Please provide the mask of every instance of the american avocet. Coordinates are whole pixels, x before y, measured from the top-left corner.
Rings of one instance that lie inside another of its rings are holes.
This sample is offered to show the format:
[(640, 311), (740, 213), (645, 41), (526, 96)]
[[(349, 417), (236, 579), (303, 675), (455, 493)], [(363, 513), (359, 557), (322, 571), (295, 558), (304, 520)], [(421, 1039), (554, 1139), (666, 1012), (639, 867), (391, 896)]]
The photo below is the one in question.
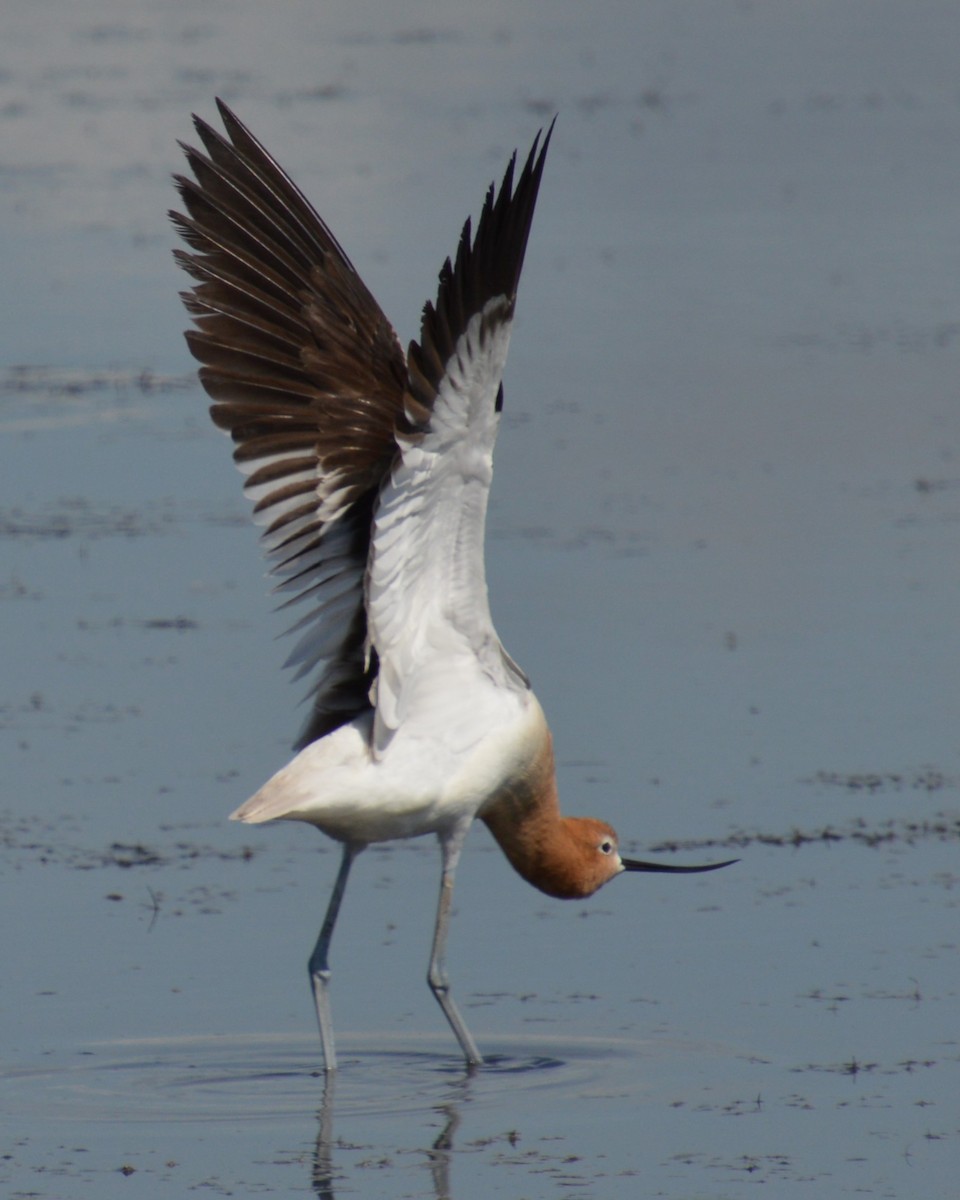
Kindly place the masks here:
[(175, 252), (196, 285), (183, 297), (197, 327), (186, 335), (219, 428), (229, 432), (280, 591), (311, 606), (294, 628), (302, 635), (286, 663), (315, 676), (312, 711), (296, 744), (297, 755), (231, 816), (249, 824), (282, 819), (310, 822), (343, 846), (339, 871), (309, 968), (327, 1071), (337, 1067), (329, 997), (328, 950), (351, 864), (370, 843), (436, 834), (443, 870), (427, 980), (470, 1065), (483, 1060), (449, 991), (444, 955), (455, 871), (467, 831), (476, 816), (484, 821), (519, 875), (551, 897), (584, 899), (622, 871), (699, 872), (728, 865), (681, 866), (623, 858), (613, 829), (601, 820), (560, 815), (551, 734), (528, 679), (503, 648), (491, 623), (482, 549), (493, 451), (504, 396), (501, 383), (523, 260), (551, 132), (538, 134), (514, 187), (515, 154), (497, 193), (491, 184), (474, 236), (467, 219), (455, 258), (442, 267), (436, 303), (424, 306), (420, 336), (403, 355), (396, 334), (332, 234), (298, 189), (225, 104), (218, 102), (227, 138), (194, 117), (206, 154), (183, 147), (196, 179), (176, 178), (188, 215), (171, 214), (192, 252)]

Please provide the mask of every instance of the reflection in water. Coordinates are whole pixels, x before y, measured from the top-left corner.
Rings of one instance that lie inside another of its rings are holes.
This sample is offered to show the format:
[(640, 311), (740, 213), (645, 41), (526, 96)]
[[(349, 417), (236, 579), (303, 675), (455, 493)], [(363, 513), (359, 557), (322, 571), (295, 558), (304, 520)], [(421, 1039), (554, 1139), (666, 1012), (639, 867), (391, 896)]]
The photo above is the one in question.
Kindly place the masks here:
[[(451, 1095), (445, 1102), (434, 1107), (433, 1111), (443, 1117), (443, 1127), (429, 1148), (423, 1149), (429, 1162), (435, 1196), (440, 1200), (451, 1200), (450, 1176), (451, 1154), (454, 1136), (462, 1120), (461, 1107), (467, 1101), (472, 1072), (468, 1070), (455, 1085)], [(335, 1200), (333, 1150), (333, 1125), (336, 1072), (325, 1073), (323, 1099), (318, 1114), (318, 1129), (312, 1166), (311, 1184), (314, 1192), (322, 1200)]]
[(435, 1194), (438, 1200), (449, 1200), (451, 1195), (450, 1182), (450, 1154), (453, 1144), (453, 1137), (461, 1121), (460, 1105), (465, 1101), (468, 1079), (464, 1078), (461, 1084), (461, 1095), (457, 1098), (448, 1101), (434, 1110), (445, 1117), (445, 1124), (428, 1153)]
[(336, 1072), (326, 1072), (324, 1078), (324, 1091), (321, 1106), (318, 1115), (318, 1129), (313, 1160), (311, 1181), (313, 1190), (321, 1200), (334, 1200), (333, 1181), (332, 1140), (334, 1097)]
[[(317, 1072), (315, 1035), (264, 1034), (116, 1039), (53, 1052), (41, 1066), (0, 1066), (0, 1107), (43, 1129), (66, 1123), (93, 1139), (104, 1127), (129, 1128), (180, 1129), (200, 1156), (193, 1169), (211, 1174), (224, 1161), (215, 1131), (244, 1127), (245, 1169), (263, 1171), (267, 1190), (276, 1190), (275, 1169), (279, 1163), (298, 1172), (312, 1195), (330, 1199), (366, 1189), (374, 1174), (387, 1189), (394, 1174), (403, 1178), (389, 1193), (449, 1198), (464, 1181), (453, 1182), (454, 1164), (469, 1143), (472, 1185), (480, 1148), (487, 1166), (521, 1161), (505, 1146), (516, 1147), (520, 1119), (540, 1122), (547, 1112), (576, 1128), (581, 1105), (588, 1099), (598, 1113), (614, 1098), (639, 1097), (637, 1077), (651, 1074), (652, 1047), (622, 1039), (555, 1039), (528, 1033), (512, 1038), (501, 1035), (483, 1070), (469, 1073), (449, 1052), (446, 1037), (386, 1036), (379, 1032), (352, 1044), (347, 1070), (327, 1077)], [(550, 1144), (544, 1155), (530, 1149), (522, 1157), (526, 1169), (554, 1170), (557, 1166), (556, 1142), (571, 1136), (550, 1118)], [(682, 1048), (684, 1059), (701, 1063), (709, 1048), (699, 1044)], [(579, 1137), (576, 1146), (563, 1146), (563, 1162), (583, 1160)], [(293, 1155), (277, 1146), (278, 1130), (298, 1148)], [(657, 1048), (673, 1059), (680, 1048), (663, 1042)], [(0, 1183), (9, 1166), (0, 1158)], [(128, 1152), (121, 1141), (111, 1157)]]

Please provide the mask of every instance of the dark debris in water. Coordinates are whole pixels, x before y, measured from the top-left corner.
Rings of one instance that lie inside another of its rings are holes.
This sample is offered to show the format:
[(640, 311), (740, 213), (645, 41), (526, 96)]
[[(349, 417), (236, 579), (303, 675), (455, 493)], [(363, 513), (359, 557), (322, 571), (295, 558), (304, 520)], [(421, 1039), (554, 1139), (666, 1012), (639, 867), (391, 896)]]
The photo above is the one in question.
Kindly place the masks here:
[(0, 537), (29, 540), (50, 539), (120, 537), (140, 537), (157, 534), (168, 529), (176, 520), (172, 501), (160, 505), (148, 503), (138, 510), (117, 505), (102, 507), (83, 497), (62, 497), (33, 512), (17, 506), (0, 509)]
[(849, 842), (873, 848), (892, 844), (911, 845), (926, 841), (952, 842), (960, 840), (960, 814), (941, 813), (922, 820), (912, 820), (892, 818), (874, 823), (859, 818), (845, 827), (829, 825), (807, 830), (796, 828), (785, 832), (739, 831), (721, 839), (714, 839), (662, 842), (648, 848), (651, 853), (666, 853), (708, 850), (740, 850), (753, 845), (771, 846), (795, 850), (809, 845), (826, 845)]
[(960, 490), (960, 479), (954, 478), (937, 478), (919, 477), (914, 482), (915, 491), (923, 495), (928, 495), (935, 492), (954, 490)]
[(67, 844), (62, 840), (63, 828), (61, 824), (2, 814), (0, 818), (0, 853), (19, 862), (26, 860), (43, 865), (60, 865), (70, 869), (86, 871), (109, 868), (128, 870), (136, 868), (187, 868), (200, 861), (245, 862), (254, 858), (255, 850), (249, 846), (227, 849), (208, 844), (182, 840), (166, 845), (137, 842), (114, 842), (103, 848), (90, 848)]
[(852, 1055), (849, 1060), (839, 1063), (828, 1063), (822, 1064), (810, 1063), (792, 1068), (793, 1073), (804, 1073), (808, 1072), (833, 1074), (855, 1078), (859, 1076), (872, 1074), (887, 1075), (911, 1074), (920, 1069), (928, 1069), (939, 1065), (933, 1060), (905, 1060), (887, 1065), (876, 1062), (860, 1061)]
[(43, 592), (29, 585), (15, 575), (11, 575), (6, 581), (0, 582), (0, 600), (39, 600), (43, 598)]
[(171, 618), (151, 618), (141, 622), (143, 628), (161, 630), (171, 630), (179, 632), (199, 629), (199, 624), (196, 620), (182, 616)]
[(242, 847), (237, 850), (227, 851), (206, 845), (181, 842), (165, 850), (138, 843), (126, 843), (114, 842), (103, 851), (89, 853), (85, 861), (81, 860), (71, 864), (80, 869), (90, 869), (112, 866), (127, 868), (150, 866), (179, 866), (192, 863), (200, 859), (214, 859), (219, 861), (250, 860), (255, 853), (250, 847)]
[(787, 347), (815, 348), (832, 352), (869, 354), (881, 348), (909, 354), (926, 353), (950, 348), (960, 333), (960, 322), (934, 320), (922, 323), (910, 323), (899, 321), (893, 323), (869, 325), (864, 323), (840, 322), (830, 328), (792, 332), (776, 339), (776, 344)]
[(821, 770), (804, 782), (819, 786), (838, 788), (848, 792), (870, 794), (913, 791), (929, 793), (957, 789), (958, 779), (929, 766), (909, 772), (859, 772), (845, 773)]
[(112, 394), (128, 391), (150, 394), (161, 392), (182, 391), (195, 386), (194, 375), (174, 376), (160, 375), (146, 368), (140, 370), (67, 368), (25, 364), (12, 366), (0, 375), (0, 395), (38, 396), (44, 398), (59, 397), (63, 398), (106, 393)]
[(182, 615), (169, 617), (133, 618), (129, 619), (119, 616), (96, 622), (85, 618), (77, 619), (76, 628), (83, 632), (99, 632), (107, 630), (114, 631), (131, 628), (155, 631), (190, 632), (200, 628), (200, 623), (193, 618)]
[(856, 999), (903, 1002), (916, 1006), (923, 1002), (925, 997), (917, 980), (911, 977), (909, 982), (912, 986), (897, 990), (887, 989), (862, 990), (857, 996), (852, 988), (842, 985), (836, 985), (829, 989), (814, 987), (801, 998), (825, 1004), (829, 1011), (836, 1011), (840, 1005)]
[(73, 731), (84, 725), (114, 724), (143, 715), (138, 705), (121, 705), (83, 700), (65, 709), (57, 709), (43, 692), (37, 691), (16, 700), (0, 702), (0, 729), (34, 730), (54, 728)]
[(699, 1151), (691, 1151), (676, 1155), (669, 1161), (686, 1166), (694, 1166), (707, 1170), (729, 1174), (735, 1176), (745, 1173), (753, 1184), (763, 1184), (795, 1173), (796, 1167), (789, 1155), (781, 1154), (745, 1154), (729, 1156), (717, 1155)]

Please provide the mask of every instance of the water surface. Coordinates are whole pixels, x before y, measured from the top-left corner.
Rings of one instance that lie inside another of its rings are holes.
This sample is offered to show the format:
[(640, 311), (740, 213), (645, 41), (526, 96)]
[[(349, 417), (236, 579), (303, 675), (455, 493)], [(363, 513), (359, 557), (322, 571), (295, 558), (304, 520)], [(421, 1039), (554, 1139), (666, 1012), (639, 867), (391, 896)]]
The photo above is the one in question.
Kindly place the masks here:
[[(4, 914), (0, 982), (0, 1184), (10, 1197), (239, 1195), (741, 1197), (761, 1186), (780, 1195), (953, 1196), (957, 1161), (958, 530), (960, 526), (957, 217), (960, 195), (955, 5), (843, 2), (825, 6), (664, 3), (447, 4), (61, 3), (9, 3), (0, 22), (0, 245), (6, 282), (0, 336), (0, 897)], [(255, 543), (225, 440), (210, 427), (185, 346), (166, 214), (191, 110), (212, 118), (217, 93), (235, 107), (313, 198), (406, 339), (446, 254), (510, 152), (559, 111), (520, 296), (490, 522), (490, 596), (503, 641), (532, 677), (555, 732), (565, 809), (609, 818), (632, 853), (742, 858), (718, 876), (622, 879), (584, 905), (550, 902), (512, 875), (484, 829), (472, 834), (460, 869), (450, 955), (455, 991), (491, 1067), (466, 1078), (423, 980), (438, 877), (437, 849), (427, 841), (373, 849), (358, 862), (334, 945), (334, 1012), (345, 1060), (332, 1095), (325, 1095), (304, 967), (336, 868), (336, 850), (309, 828), (239, 829), (224, 817), (284, 761), (300, 721)]]

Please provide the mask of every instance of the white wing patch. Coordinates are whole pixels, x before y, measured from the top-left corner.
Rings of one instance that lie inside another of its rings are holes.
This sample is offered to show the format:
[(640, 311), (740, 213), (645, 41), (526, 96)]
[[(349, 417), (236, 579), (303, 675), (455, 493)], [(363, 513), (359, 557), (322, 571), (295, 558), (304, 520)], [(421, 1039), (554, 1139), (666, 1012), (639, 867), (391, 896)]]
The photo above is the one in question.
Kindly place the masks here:
[(400, 441), (401, 455), (382, 493), (375, 520), (367, 592), (369, 638), (380, 659), (376, 698), (375, 750), (381, 752), (396, 729), (447, 705), (459, 708), (469, 697), (469, 682), (485, 676), (501, 685), (522, 680), (502, 651), (489, 611), (483, 554), (485, 521), (492, 471), (492, 457), (499, 419), (495, 405), (508, 347), (512, 320), (505, 296), (493, 298), (471, 318), (457, 343), (438, 389), (427, 431), (421, 437)]

